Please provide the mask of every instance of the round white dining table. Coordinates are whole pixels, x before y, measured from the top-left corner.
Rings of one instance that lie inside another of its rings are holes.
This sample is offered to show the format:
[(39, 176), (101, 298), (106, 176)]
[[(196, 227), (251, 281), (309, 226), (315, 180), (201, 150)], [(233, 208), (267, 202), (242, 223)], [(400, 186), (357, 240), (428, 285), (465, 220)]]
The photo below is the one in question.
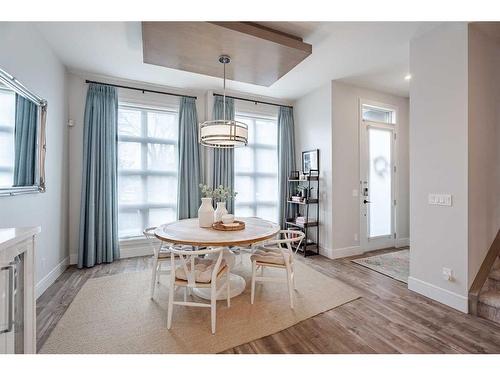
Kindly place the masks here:
[[(254, 217), (235, 218), (245, 223), (245, 229), (236, 231), (222, 231), (211, 228), (201, 228), (197, 218), (181, 220), (158, 226), (155, 232), (155, 236), (162, 241), (176, 245), (189, 245), (197, 247), (225, 247), (224, 259), (232, 269), (236, 262), (236, 258), (233, 252), (228, 248), (231, 246), (249, 246), (272, 238), (276, 236), (280, 229), (279, 225), (270, 221)], [(244, 278), (236, 274), (230, 273), (231, 294), (231, 298), (242, 293), (246, 286), (246, 282)], [(193, 293), (201, 298), (210, 299), (210, 288), (194, 288)], [(227, 295), (222, 291), (217, 298), (220, 300), (226, 299)]]

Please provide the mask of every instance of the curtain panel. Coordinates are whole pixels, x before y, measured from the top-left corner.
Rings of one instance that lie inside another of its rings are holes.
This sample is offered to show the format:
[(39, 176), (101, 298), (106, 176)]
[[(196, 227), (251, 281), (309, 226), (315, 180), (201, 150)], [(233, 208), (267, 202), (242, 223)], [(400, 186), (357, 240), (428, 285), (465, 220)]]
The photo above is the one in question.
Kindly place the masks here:
[(295, 155), (295, 142), (294, 129), (293, 108), (280, 106), (279, 110), (278, 119), (278, 173), (279, 195), (278, 210), (279, 208), (279, 224), (283, 230), (286, 226), (286, 212), (288, 196), (287, 195), (288, 179), (290, 172), (296, 170)]
[(38, 109), (35, 103), (17, 94), (16, 93), (15, 100), (16, 104), (15, 109), (15, 131), (14, 135), (15, 143), (14, 169), (13, 182), (13, 186), (32, 186), (35, 182), (35, 170), (37, 155), (36, 156), (37, 128), (37, 113)]
[(78, 257), (78, 268), (91, 267), (97, 264), (111, 262), (119, 257), (118, 224), (117, 168), (117, 135), (118, 101), (117, 89), (110, 86), (90, 83), (88, 87), (84, 117), (83, 162), (79, 246)]
[(178, 158), (179, 162), (178, 167), (177, 211), (178, 219), (194, 218), (197, 217), (197, 211), (200, 204), (200, 191), (199, 187), (200, 179), (200, 151), (198, 139), (198, 122), (196, 106), (196, 102), (194, 98), (182, 97), (180, 101), (178, 134), (179, 134)]
[[(234, 149), (220, 149), (214, 148), (213, 185), (214, 189), (220, 185), (227, 187), (234, 191)], [(213, 119), (223, 119), (224, 110), (223, 107), (224, 101), (222, 96), (214, 96)], [(235, 117), (234, 98), (226, 98), (226, 105), (225, 120), (234, 120)], [(227, 203), (227, 211), (234, 214), (234, 199), (229, 199)]]

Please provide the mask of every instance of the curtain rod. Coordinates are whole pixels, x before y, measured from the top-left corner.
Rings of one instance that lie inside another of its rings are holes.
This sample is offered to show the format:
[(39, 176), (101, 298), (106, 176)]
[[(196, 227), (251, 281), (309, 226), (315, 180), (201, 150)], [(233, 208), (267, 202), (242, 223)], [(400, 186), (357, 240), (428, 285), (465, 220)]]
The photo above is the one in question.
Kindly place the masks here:
[(180, 97), (184, 97), (196, 99), (198, 98), (195, 96), (184, 95), (173, 93), (159, 91), (134, 87), (121, 85), (107, 83), (89, 80), (84, 81), (87, 83), (90, 83), (100, 84), (121, 88), (135, 90), (144, 92), (148, 92), (167, 95)]
[[(257, 100), (254, 100), (243, 98), (232, 96), (226, 95), (226, 98), (230, 98), (238, 100), (251, 102), (256, 103), (269, 105), (283, 107), (293, 108), (293, 106), (277, 104), (275, 103), (266, 102)], [(223, 97), (223, 95), (219, 94), (213, 93), (213, 96), (218, 96)]]

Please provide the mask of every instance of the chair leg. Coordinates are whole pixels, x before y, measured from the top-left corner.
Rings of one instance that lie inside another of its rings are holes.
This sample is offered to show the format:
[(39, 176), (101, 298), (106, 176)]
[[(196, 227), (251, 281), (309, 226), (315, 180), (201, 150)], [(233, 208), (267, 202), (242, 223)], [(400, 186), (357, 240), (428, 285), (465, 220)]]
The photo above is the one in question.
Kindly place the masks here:
[(153, 261), (152, 274), (151, 289), (150, 294), (150, 298), (153, 299), (154, 295), (155, 285), (157, 280), (158, 274), (158, 269), (157, 271), (158, 265), (158, 259), (155, 255)]
[(184, 298), (184, 302), (188, 301), (187, 300), (187, 291), (188, 287), (184, 287), (183, 290)]
[(293, 283), (293, 289), (296, 290), (297, 290), (296, 285), (295, 275), (295, 271), (293, 267), (292, 266), (292, 271), (291, 275)]
[(292, 272), (290, 266), (291, 265), (287, 265), (287, 272), (288, 286), (290, 302), (290, 306), (293, 310), (294, 307), (293, 294), (293, 287)]
[(173, 310), (173, 302), (175, 291), (175, 284), (171, 282), (170, 286), (168, 302), (167, 322), (167, 329), (171, 329)]
[[(256, 277), (256, 263), (255, 259), (252, 263), (252, 271), (251, 290), (251, 304), (255, 303), (254, 302), (255, 289)], [(261, 268), (263, 268), (262, 265)]]
[(226, 289), (227, 297), (227, 307), (230, 307), (230, 294), (231, 290), (230, 285), (230, 271), (228, 268), (226, 279), (226, 285), (227, 291)]
[(216, 330), (216, 290), (215, 283), (212, 287), (211, 294), (211, 330), (212, 334), (215, 334)]

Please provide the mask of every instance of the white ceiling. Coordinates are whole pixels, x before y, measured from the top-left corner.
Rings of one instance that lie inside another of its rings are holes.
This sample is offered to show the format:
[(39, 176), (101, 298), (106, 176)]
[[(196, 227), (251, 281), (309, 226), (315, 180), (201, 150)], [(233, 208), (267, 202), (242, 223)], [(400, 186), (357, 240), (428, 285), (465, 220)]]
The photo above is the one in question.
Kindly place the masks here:
[[(304, 41), (313, 44), (313, 53), (306, 59), (270, 87), (265, 87), (233, 81), (228, 82), (228, 89), (252, 94), (293, 100), (326, 83), (330, 80), (338, 79), (362, 86), (404, 96), (408, 96), (408, 82), (403, 79), (408, 72), (409, 56), (409, 41), (415, 36), (435, 26), (435, 23), (417, 22), (261, 22), (266, 26), (302, 37)], [(35, 25), (63, 62), (69, 69), (186, 89), (200, 90), (219, 89), (222, 84), (221, 79), (142, 63), (142, 39), (140, 22), (43, 22)]]

